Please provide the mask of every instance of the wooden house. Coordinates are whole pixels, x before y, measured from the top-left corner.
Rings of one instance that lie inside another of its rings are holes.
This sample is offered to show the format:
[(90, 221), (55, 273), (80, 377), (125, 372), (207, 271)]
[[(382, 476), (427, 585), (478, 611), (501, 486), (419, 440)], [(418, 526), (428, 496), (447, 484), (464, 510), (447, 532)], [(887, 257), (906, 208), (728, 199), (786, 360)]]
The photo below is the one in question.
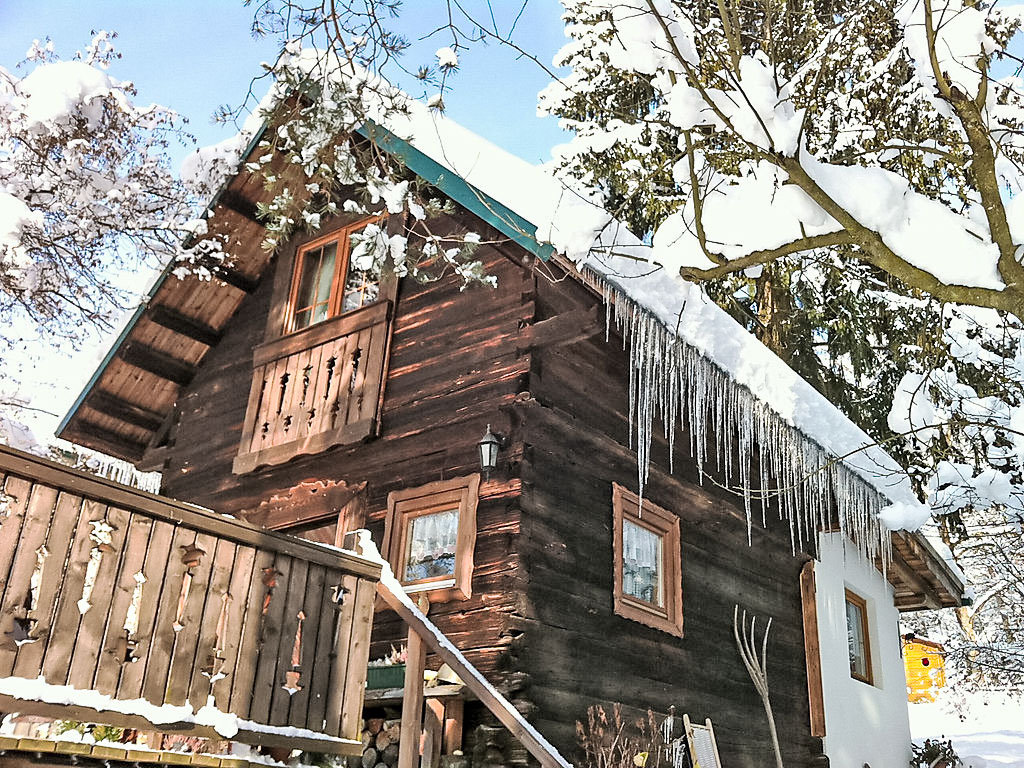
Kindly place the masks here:
[[(332, 544), (365, 527), (411, 596), (429, 603), (429, 617), (466, 657), (566, 757), (578, 755), (577, 728), (591, 705), (621, 702), (632, 712), (683, 710), (696, 720), (712, 719), (723, 766), (756, 768), (772, 761), (763, 706), (735, 650), (734, 607), (772, 619), (768, 662), (772, 702), (787, 767), (827, 764), (820, 625), (833, 620), (813, 576), (819, 531), (841, 528), (840, 543), (874, 537), (865, 565), (890, 610), (959, 605), (963, 584), (917, 534), (884, 531), (872, 520), (885, 495), (861, 470), (830, 469), (811, 492), (786, 487), (797, 463), (817, 456), (814, 440), (778, 414), (778, 407), (700, 342), (736, 346), (766, 379), (793, 380), (793, 374), (706, 301), (700, 308), (704, 331), (683, 338), (653, 311), (650, 297), (625, 278), (632, 262), (609, 254), (583, 265), (550, 243), (534, 212), (556, 208), (565, 194), (550, 178), (443, 119), (416, 112), (410, 125), (362, 130), (456, 207), (431, 225), (435, 231), (480, 233), (479, 257), (498, 287), (464, 286), (453, 276), (422, 284), (387, 273), (357, 276), (348, 265), (349, 235), (373, 221), (398, 234), (410, 224), (405, 214), (342, 215), (269, 255), (261, 249), (262, 227), (254, 211), (266, 194), (256, 175), (240, 169), (212, 206), (211, 231), (230, 233), (238, 260), (211, 280), (163, 275), (133, 317), (62, 424), (60, 436), (162, 473), (162, 493), (287, 534)], [(445, 730), (445, 752), (460, 748), (474, 765), (524, 764), (529, 756), (475, 700), (447, 708), (436, 696), (426, 712)], [(637, 357), (656, 338), (691, 356), (679, 380), (730, 406), (720, 419), (703, 399), (664, 430), (645, 402), (643, 371), (667, 358)], [(405, 625), (381, 603), (373, 627), (372, 659), (407, 641)], [(804, 383), (791, 382), (796, 401), (812, 404), (842, 434), (861, 434)], [(767, 512), (727, 487), (741, 481), (777, 490)], [(898, 649), (895, 627), (874, 623), (872, 598), (859, 604), (871, 635)], [(478, 445), (486, 432), (499, 436), (497, 467), (482, 473)], [(636, 446), (651, 462), (641, 490)], [(754, 436), (742, 426), (747, 417), (770, 427)]]

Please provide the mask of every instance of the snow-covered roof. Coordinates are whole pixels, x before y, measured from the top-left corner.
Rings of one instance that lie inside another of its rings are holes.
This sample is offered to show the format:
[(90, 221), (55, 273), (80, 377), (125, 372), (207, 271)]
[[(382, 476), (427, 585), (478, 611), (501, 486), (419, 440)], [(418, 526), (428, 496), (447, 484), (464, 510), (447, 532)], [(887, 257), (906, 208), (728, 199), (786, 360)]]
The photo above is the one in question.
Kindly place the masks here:
[[(703, 461), (700, 423), (706, 418), (721, 418), (729, 439), (740, 439), (740, 450), (759, 451), (787, 487), (780, 504), (808, 517), (794, 522), (796, 536), (810, 530), (833, 494), (839, 505), (841, 520), (872, 554), (876, 551), (870, 539), (884, 547), (885, 529), (917, 529), (929, 513), (917, 499), (901, 466), (842, 412), (689, 281), (652, 263), (652, 249), (583, 194), (568, 187), (547, 170), (519, 159), (435, 111), (411, 101), (408, 114), (388, 120), (388, 130), (480, 192), (480, 207), (487, 209), (493, 200), (524, 219), (538, 243), (548, 243), (585, 275), (595, 278), (617, 309), (616, 320), (631, 340), (633, 368), (631, 391), (641, 463), (645, 463), (651, 412), (687, 417), (699, 463)], [(742, 482), (744, 467), (722, 467)], [(796, 430), (804, 440), (797, 440), (786, 427)], [(880, 512), (885, 526), (876, 524)]]

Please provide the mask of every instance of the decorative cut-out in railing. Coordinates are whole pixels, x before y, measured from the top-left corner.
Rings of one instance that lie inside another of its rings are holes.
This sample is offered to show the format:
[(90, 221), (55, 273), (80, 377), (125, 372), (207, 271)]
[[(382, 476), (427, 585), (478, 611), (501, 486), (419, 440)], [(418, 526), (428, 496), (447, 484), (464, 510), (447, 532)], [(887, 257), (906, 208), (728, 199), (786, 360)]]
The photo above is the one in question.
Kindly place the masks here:
[(297, 693), (303, 686), (301, 681), (302, 671), (302, 638), (303, 624), (306, 618), (305, 614), (301, 609), (297, 615), (297, 623), (291, 657), (291, 667), (285, 674), (284, 689), (291, 695)]
[[(125, 704), (89, 713), (94, 721), (150, 730), (177, 728), (196, 735), (217, 736), (208, 724), (148, 722), (142, 715), (164, 705), (198, 711), (208, 705), (239, 718), (244, 730), (233, 738), (252, 743), (290, 743), (281, 734), (244, 724), (300, 728), (326, 735), (302, 746), (322, 752), (356, 751), (375, 588), (380, 566), (351, 554), (263, 530), (186, 505), (159, 498), (0, 447), (0, 489), (13, 499), (0, 525), (0, 680), (20, 678), (61, 689), (92, 690)], [(0, 710), (64, 718), (65, 708), (18, 698), (19, 687), (0, 686)], [(350, 595), (339, 607), (337, 594)]]
[(236, 473), (248, 472), (261, 465), (281, 463), (299, 454), (320, 452), (335, 445), (356, 442), (370, 436), (375, 428), (390, 330), (388, 302), (380, 302), (310, 327), (257, 348), (254, 354), (254, 372), (242, 437), (234, 467)]
[(117, 529), (104, 519), (89, 521), (93, 529), (89, 536), (93, 544), (91, 549), (83, 583), (81, 597), (77, 604), (79, 611), (83, 615), (89, 611), (91, 607), (90, 600), (104, 555), (108, 553), (114, 552), (112, 534)]

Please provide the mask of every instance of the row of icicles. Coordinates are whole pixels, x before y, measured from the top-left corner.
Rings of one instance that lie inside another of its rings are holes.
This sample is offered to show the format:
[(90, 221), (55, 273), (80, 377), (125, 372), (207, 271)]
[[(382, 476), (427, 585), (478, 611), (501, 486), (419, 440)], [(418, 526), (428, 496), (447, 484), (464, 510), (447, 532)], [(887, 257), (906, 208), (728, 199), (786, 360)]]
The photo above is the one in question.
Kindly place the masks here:
[[(759, 506), (762, 526), (771, 508), (788, 523), (794, 552), (810, 541), (817, 542), (818, 532), (837, 525), (869, 559), (890, 559), (890, 539), (877, 514), (887, 502), (878, 490), (789, 423), (754, 394), (686, 342), (604, 276), (588, 270), (587, 277), (602, 287), (606, 310), (606, 334), (614, 327), (621, 335), (630, 355), (629, 397), (630, 443), (637, 450), (639, 490), (641, 497), (649, 475), (652, 433), (655, 418), (660, 418), (669, 447), (671, 473), (677, 423), (689, 434), (691, 452), (703, 482), (709, 433), (715, 438), (714, 470), (725, 486), (742, 496), (750, 543), (754, 505)], [(753, 479), (754, 456), (762, 471)]]

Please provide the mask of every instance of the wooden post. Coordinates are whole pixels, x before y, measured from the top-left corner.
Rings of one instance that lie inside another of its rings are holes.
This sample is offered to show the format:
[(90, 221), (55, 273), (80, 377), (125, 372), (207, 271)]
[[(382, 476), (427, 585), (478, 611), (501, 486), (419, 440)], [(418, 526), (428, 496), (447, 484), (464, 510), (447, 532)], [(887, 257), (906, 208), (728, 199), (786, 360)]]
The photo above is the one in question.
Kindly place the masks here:
[(464, 701), (460, 699), (451, 699), (446, 702), (444, 720), (444, 743), (443, 754), (450, 755), (456, 751), (462, 749)]
[(800, 575), (800, 581), (805, 652), (811, 735), (820, 738), (826, 735), (820, 653), (819, 632), (816, 604), (816, 593), (814, 561), (810, 560), (803, 565)]
[(426, 699), (426, 706), (422, 752), (421, 768), (438, 768), (440, 763), (445, 706), (438, 698)]
[(398, 768), (419, 768), (418, 760), (422, 727), (423, 693), (423, 675), (425, 666), (426, 646), (414, 627), (410, 627), (407, 639), (407, 655), (403, 697)]

